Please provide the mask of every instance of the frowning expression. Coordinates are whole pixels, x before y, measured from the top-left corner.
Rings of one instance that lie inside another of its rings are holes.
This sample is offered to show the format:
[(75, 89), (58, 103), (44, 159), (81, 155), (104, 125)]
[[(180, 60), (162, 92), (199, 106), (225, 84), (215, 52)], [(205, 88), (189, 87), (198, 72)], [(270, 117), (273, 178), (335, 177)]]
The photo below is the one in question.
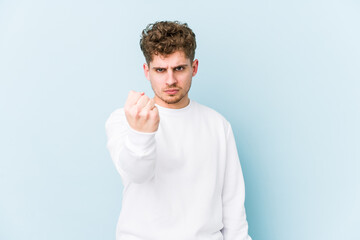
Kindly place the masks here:
[(198, 67), (198, 61), (196, 58), (193, 62), (188, 58), (187, 58), (183, 51), (178, 51), (166, 56), (158, 55), (154, 55), (152, 61), (148, 64), (143, 65), (145, 76), (151, 83), (152, 88), (155, 94), (154, 99), (156, 104), (169, 108), (184, 108), (189, 102), (188, 93), (190, 89), (192, 81), (192, 77), (196, 75)]

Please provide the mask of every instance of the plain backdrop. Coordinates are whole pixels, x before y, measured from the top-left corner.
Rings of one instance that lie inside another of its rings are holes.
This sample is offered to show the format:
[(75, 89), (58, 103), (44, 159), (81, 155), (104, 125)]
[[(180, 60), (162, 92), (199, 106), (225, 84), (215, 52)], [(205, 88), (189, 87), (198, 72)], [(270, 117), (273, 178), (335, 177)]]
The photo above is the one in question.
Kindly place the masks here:
[(199, 73), (193, 80), (190, 98), (213, 108), (225, 116), (232, 123), (246, 185), (246, 208), (250, 234), (254, 240), (315, 240), (360, 239), (360, 93), (360, 3), (355, 0), (326, 0), (189, 1), (151, 1), (79, 0), (45, 1), (0, 0), (0, 240), (12, 240), (115, 239), (115, 228), (121, 207), (122, 183), (106, 149), (105, 121), (113, 110), (123, 106), (129, 90), (143, 91), (153, 97), (152, 90), (142, 71), (143, 57), (139, 47), (140, 34), (147, 24), (159, 20), (177, 20), (188, 23), (196, 34), (198, 46), (195, 57), (199, 59)]

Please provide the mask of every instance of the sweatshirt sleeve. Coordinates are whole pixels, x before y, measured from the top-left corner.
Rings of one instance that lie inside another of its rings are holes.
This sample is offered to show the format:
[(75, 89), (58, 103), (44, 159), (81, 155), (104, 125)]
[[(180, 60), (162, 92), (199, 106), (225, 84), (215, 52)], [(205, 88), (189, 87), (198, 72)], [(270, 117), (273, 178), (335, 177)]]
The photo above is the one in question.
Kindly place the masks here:
[(123, 179), (124, 180), (136, 183), (142, 183), (147, 181), (153, 177), (155, 168), (156, 152), (155, 132), (147, 133), (140, 132), (133, 129), (128, 124), (123, 108), (113, 112), (107, 120), (105, 124), (107, 139), (107, 147), (117, 170)]
[(227, 137), (227, 155), (225, 171), (224, 184), (222, 193), (223, 207), (223, 222), (224, 226), (221, 231), (225, 240), (251, 240), (251, 238), (248, 234), (248, 224), (246, 218), (246, 214), (244, 205), (245, 199), (245, 188), (243, 176), (236, 145), (232, 129), (230, 124), (228, 124)]

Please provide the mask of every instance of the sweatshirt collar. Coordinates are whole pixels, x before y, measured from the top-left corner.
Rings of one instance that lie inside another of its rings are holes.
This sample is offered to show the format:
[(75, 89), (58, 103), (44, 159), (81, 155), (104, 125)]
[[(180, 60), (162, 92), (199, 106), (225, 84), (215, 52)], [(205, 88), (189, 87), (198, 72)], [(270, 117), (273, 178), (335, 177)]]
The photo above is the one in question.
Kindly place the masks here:
[(179, 114), (187, 111), (192, 107), (193, 103), (194, 102), (190, 99), (189, 98), (189, 103), (188, 105), (184, 107), (179, 109), (175, 109), (163, 107), (158, 105), (159, 104), (155, 104), (158, 109), (160, 113), (171, 114)]

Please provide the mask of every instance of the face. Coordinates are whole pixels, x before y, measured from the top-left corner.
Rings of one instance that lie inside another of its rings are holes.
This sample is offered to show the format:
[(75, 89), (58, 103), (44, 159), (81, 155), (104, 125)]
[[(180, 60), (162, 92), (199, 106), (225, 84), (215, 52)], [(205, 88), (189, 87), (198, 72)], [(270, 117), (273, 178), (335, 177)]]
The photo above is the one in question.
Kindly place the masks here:
[(181, 51), (177, 51), (167, 56), (155, 55), (149, 65), (144, 64), (144, 72), (146, 77), (150, 82), (155, 95), (154, 99), (155, 103), (163, 107), (172, 108), (182, 108), (188, 105), (189, 102), (188, 93), (191, 87), (192, 77), (196, 75), (198, 67), (198, 61), (196, 58), (193, 62)]

